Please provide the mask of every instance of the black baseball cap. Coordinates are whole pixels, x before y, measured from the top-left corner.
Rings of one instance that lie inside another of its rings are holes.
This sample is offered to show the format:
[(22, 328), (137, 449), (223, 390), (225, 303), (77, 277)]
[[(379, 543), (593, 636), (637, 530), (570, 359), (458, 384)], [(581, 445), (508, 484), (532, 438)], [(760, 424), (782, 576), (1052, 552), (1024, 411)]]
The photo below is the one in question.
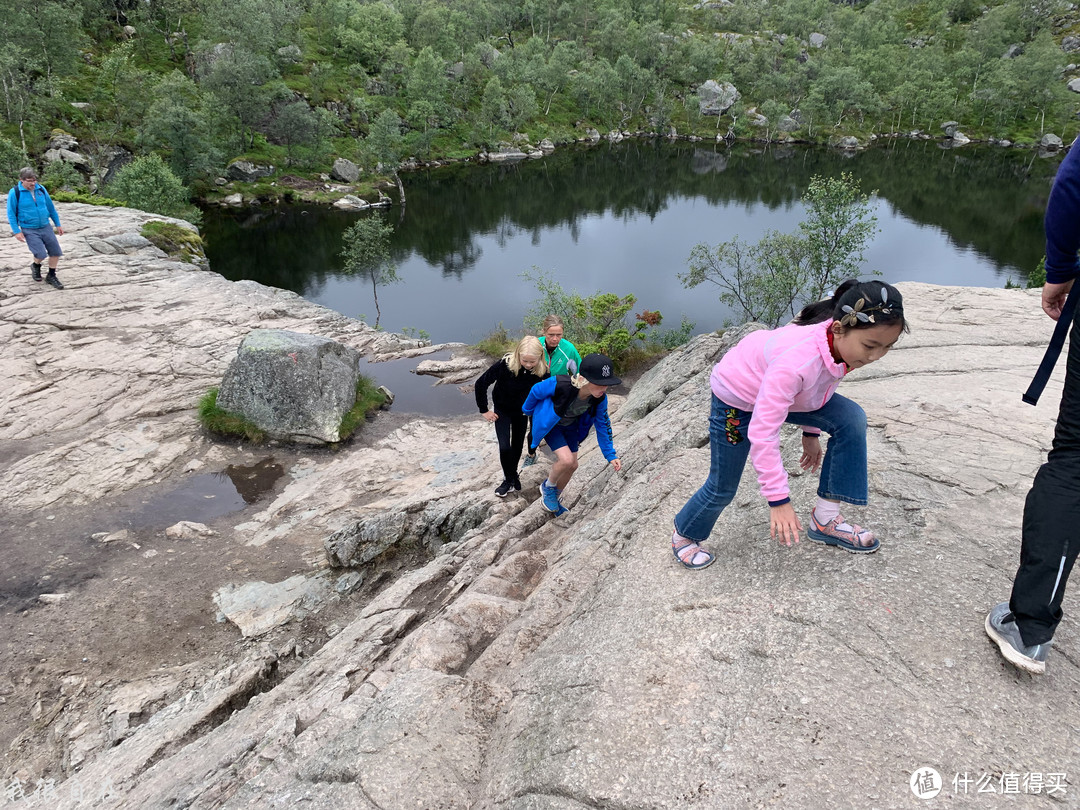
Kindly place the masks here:
[(602, 386), (617, 385), (621, 383), (621, 379), (614, 374), (612, 361), (607, 356), (600, 354), (589, 354), (581, 361), (580, 374), (585, 377), (587, 381), (593, 384)]

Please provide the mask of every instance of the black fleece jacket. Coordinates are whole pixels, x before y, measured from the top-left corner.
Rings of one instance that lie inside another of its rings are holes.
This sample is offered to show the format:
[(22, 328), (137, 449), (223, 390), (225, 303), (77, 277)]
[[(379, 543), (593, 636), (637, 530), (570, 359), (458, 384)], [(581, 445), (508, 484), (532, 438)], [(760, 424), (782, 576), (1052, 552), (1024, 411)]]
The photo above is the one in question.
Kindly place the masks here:
[(548, 377), (539, 377), (523, 368), (516, 375), (511, 372), (505, 359), (499, 359), (477, 379), (474, 389), (476, 401), (480, 413), (488, 412), (487, 391), (493, 384), (492, 399), (496, 413), (512, 415), (522, 415), (522, 407), (533, 385)]

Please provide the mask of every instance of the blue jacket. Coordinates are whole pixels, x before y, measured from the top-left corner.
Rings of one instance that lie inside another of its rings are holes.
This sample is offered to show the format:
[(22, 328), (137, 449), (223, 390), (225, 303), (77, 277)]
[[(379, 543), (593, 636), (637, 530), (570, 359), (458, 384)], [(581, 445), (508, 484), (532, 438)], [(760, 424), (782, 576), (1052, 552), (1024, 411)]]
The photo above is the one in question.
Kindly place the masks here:
[(1052, 283), (1064, 283), (1080, 275), (1077, 252), (1080, 247), (1080, 143), (1074, 142), (1059, 168), (1051, 191), (1044, 222), (1046, 241), (1046, 281)]
[[(522, 409), (523, 413), (532, 417), (532, 451), (560, 420), (562, 414), (578, 391), (571, 382), (569, 376), (560, 374), (548, 378), (532, 387)], [(608, 413), (607, 396), (597, 398), (590, 397), (589, 409), (579, 416), (576, 425), (578, 432), (577, 438), (580, 443), (586, 438), (595, 423), (597, 430), (597, 440), (604, 457), (610, 462), (618, 457), (613, 445), (613, 435)]]
[[(24, 228), (43, 228), (49, 226), (50, 219), (59, 228), (60, 220), (54, 204), (45, 188), (39, 184), (33, 194), (24, 188), (20, 181), (8, 192), (7, 211), (7, 217), (13, 234), (18, 234)], [(15, 205), (16, 194), (19, 194), (18, 214), (16, 222)]]

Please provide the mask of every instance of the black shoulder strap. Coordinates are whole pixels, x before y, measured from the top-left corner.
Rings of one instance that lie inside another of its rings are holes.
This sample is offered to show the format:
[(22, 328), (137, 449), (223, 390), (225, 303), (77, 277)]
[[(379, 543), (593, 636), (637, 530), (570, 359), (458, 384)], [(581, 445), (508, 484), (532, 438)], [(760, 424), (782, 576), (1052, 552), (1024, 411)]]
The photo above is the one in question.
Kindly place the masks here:
[(1038, 400), (1050, 377), (1063, 346), (1075, 314), (1080, 284), (1075, 283), (1070, 290), (1041, 363), (1028, 389), (1022, 396), (1024, 402), (1033, 405), (1037, 404)]
[(15, 185), (12, 190), (15, 194), (15, 204), (14, 208), (16, 223), (18, 222), (19, 203), (21, 195), (19, 192), (19, 184)]

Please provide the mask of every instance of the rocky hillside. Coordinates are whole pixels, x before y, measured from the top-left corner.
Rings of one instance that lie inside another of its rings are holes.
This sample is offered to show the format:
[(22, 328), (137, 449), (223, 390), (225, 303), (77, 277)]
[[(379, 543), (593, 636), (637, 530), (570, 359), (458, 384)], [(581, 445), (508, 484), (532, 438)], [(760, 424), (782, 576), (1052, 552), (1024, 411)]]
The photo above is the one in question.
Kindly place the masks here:
[[(547, 463), (525, 470), (525, 493), (499, 502), (491, 493), (496, 447), (485, 422), (402, 417), (370, 441), (294, 463), (271, 505), (219, 527), (222, 558), (252, 546), (269, 555), (300, 546), (331, 576), (365, 572), (395, 552), (412, 554), (418, 564), (345, 604), (332, 637), (297, 660), (296, 645), (239, 645), (229, 667), (202, 662), (197, 640), (154, 701), (144, 672), (138, 690), (114, 676), (79, 682), (78, 661), (71, 665), (67, 700), (42, 700), (4, 781), (19, 778), (31, 807), (33, 787), (48, 775), (58, 808), (500, 808), (504, 810), (581, 810), (585, 808), (906, 807), (914, 800), (909, 780), (928, 766), (942, 774), (945, 795), (1012, 788), (1030, 805), (1076, 801), (1080, 672), (1076, 622), (1065, 619), (1046, 676), (1035, 680), (1005, 665), (981, 628), (985, 611), (1007, 595), (1017, 560), (1023, 496), (1050, 443), (1061, 371), (1036, 409), (1019, 400), (1052, 329), (1033, 292), (901, 284), (913, 330), (884, 361), (850, 375), (842, 391), (865, 407), (870, 418), (871, 506), (852, 516), (884, 538), (877, 555), (850, 555), (807, 542), (786, 549), (769, 539), (767, 515), (751, 473), (712, 537), (719, 563), (700, 573), (680, 568), (668, 548), (672, 517), (708, 470), (707, 371), (745, 329), (698, 337), (650, 371), (612, 411), (623, 472), (613, 472), (590, 439), (566, 498), (570, 513), (552, 520), (533, 495)], [(221, 463), (224, 451), (197, 433), (192, 401), (216, 380), (245, 330), (265, 325), (324, 334), (370, 351), (388, 337), (289, 295), (168, 262), (147, 249), (103, 255), (92, 244), (138, 228), (138, 213), (67, 207), (63, 294), (33, 284), (14, 240), (3, 246), (2, 355), (5, 522), (42, 527), (59, 502), (86, 504)], [(791, 465), (793, 499), (802, 513), (811, 506), (816, 480)], [(44, 627), (64, 603), (25, 608)], [(798, 433), (785, 437), (786, 458), (798, 459)]]

